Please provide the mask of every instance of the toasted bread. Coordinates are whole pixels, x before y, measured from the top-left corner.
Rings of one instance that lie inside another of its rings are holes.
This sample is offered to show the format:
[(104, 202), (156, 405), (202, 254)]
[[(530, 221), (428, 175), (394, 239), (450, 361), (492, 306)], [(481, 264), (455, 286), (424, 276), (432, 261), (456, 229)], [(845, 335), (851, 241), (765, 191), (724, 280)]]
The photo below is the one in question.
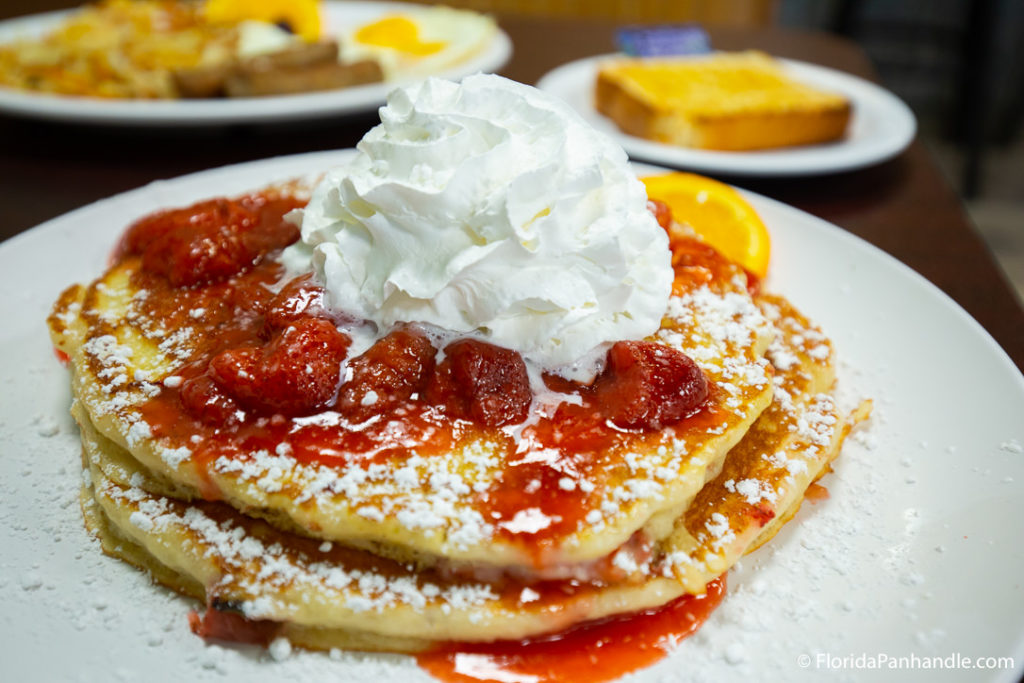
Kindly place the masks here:
[(651, 59), (629, 58), (610, 60), (600, 66), (595, 90), (596, 108), (628, 134), (669, 144), (708, 150), (756, 150), (827, 142), (843, 137), (852, 110), (849, 101), (841, 95), (820, 91), (791, 79), (774, 59), (760, 52), (720, 53), (701, 58), (685, 57)]

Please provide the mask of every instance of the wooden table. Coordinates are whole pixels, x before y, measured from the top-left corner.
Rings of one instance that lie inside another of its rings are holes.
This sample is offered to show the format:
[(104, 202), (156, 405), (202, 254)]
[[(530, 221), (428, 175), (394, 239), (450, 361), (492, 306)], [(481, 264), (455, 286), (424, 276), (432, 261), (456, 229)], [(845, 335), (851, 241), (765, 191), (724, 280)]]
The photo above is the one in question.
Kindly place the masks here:
[[(353, 146), (377, 118), (373, 113), (297, 124), (247, 125), (207, 128), (120, 128), (58, 124), (0, 116), (0, 239), (5, 239), (53, 217), (93, 201), (156, 180), (212, 167), (272, 156)], [(724, 178), (730, 182), (796, 206), (860, 236), (912, 267), (946, 292), (986, 328), (1020, 368), (1024, 369), (1024, 311), (964, 212), (963, 206), (920, 142), (915, 142), (904, 154), (884, 164), (854, 172), (797, 179)], [(608, 23), (556, 21), (508, 17), (498, 17), (515, 44), (515, 54), (502, 74), (530, 84), (550, 69), (572, 59), (611, 51), (614, 26)], [(758, 48), (780, 56), (809, 61), (871, 79), (877, 76), (864, 54), (855, 44), (826, 35), (773, 29), (722, 29), (711, 31), (714, 46), (725, 49)], [(69, 3), (50, 0), (48, 8)], [(5, 5), (0, 14), (14, 11)]]

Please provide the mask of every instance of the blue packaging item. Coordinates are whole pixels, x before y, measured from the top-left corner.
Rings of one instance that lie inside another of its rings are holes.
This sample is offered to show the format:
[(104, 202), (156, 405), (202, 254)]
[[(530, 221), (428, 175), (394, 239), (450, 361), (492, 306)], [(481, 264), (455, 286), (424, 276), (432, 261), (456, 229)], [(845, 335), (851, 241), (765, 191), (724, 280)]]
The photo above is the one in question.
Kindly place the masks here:
[(635, 26), (623, 27), (616, 32), (615, 43), (620, 52), (630, 56), (646, 57), (678, 55), (704, 54), (711, 51), (710, 37), (698, 24)]

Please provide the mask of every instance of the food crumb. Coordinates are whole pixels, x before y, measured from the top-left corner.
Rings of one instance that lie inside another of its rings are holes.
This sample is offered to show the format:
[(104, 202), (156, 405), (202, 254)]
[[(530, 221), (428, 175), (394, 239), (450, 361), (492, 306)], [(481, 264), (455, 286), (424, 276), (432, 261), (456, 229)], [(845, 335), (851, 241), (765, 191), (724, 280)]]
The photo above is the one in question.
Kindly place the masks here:
[(1024, 448), (1018, 440), (1014, 438), (1012, 438), (1000, 444), (1000, 449), (1004, 451), (1016, 454), (1024, 453)]
[(272, 641), (268, 649), (270, 656), (276, 661), (283, 661), (289, 658), (292, 653), (292, 645), (288, 639), (283, 637), (279, 637)]
[(41, 437), (52, 437), (57, 435), (60, 431), (60, 427), (57, 421), (49, 415), (37, 414), (32, 419), (32, 424), (36, 426), (37, 432)]
[(737, 665), (747, 660), (746, 652), (742, 645), (734, 642), (729, 645), (725, 650), (724, 657), (727, 662), (732, 665)]
[(26, 591), (32, 591), (37, 590), (42, 587), (43, 583), (41, 576), (35, 572), (28, 572), (22, 577), (21, 584), (22, 589)]

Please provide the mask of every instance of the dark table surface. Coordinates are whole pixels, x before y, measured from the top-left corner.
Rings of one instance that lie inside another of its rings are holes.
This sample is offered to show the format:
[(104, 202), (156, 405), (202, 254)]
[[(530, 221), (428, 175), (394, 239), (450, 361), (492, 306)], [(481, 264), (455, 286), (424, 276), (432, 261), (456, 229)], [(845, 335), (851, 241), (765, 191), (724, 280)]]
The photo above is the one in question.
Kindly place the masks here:
[[(93, 201), (156, 180), (223, 165), (280, 155), (350, 147), (377, 121), (375, 112), (359, 115), (285, 124), (220, 126), (205, 128), (133, 128), (77, 125), (30, 120), (0, 115), (0, 239), (8, 238), (46, 220)], [(886, 163), (858, 171), (801, 178), (722, 178), (735, 184), (790, 204), (835, 224), (877, 246), (913, 268), (953, 298), (987, 329), (1018, 366), (1024, 370), (1024, 310), (966, 215), (962, 203), (918, 140), (903, 153)], [(546, 71), (573, 59), (612, 51), (612, 23), (499, 17), (499, 22), (514, 42), (514, 55), (501, 73), (522, 82), (534, 84)], [(875, 80), (873, 67), (857, 45), (829, 35), (771, 28), (722, 28), (711, 30), (714, 47), (726, 49), (757, 48), (776, 55), (812, 62)], [(32, 2), (33, 12), (66, 4), (66, 0)], [(18, 11), (18, 2), (0, 7), (0, 20)]]

